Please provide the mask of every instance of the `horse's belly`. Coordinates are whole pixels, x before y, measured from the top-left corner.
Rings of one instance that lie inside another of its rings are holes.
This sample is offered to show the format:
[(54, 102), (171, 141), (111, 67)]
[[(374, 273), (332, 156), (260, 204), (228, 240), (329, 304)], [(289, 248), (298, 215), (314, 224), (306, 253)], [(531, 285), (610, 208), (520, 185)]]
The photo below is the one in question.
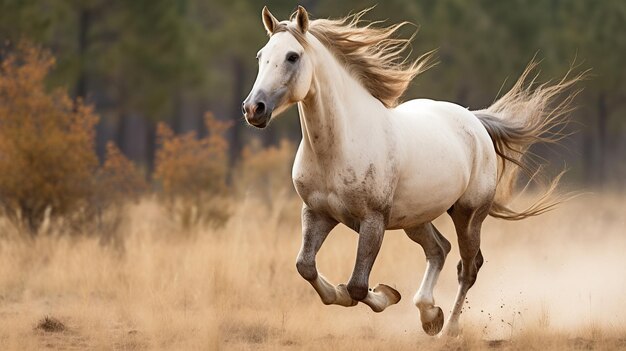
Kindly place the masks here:
[[(470, 171), (464, 167), (462, 162), (456, 163), (451, 159), (444, 163), (450, 168), (445, 170), (446, 166), (439, 166), (435, 163), (430, 163), (430, 168), (423, 167), (419, 170), (414, 170), (400, 179), (396, 188), (390, 212), (388, 229), (408, 228), (431, 221), (447, 211), (467, 189)], [(455, 163), (458, 167), (452, 167)]]
[(387, 229), (397, 229), (410, 228), (433, 220), (448, 210), (455, 203), (457, 196), (431, 197), (418, 196), (420, 197), (407, 198), (409, 197), (399, 199), (393, 203), (388, 222)]

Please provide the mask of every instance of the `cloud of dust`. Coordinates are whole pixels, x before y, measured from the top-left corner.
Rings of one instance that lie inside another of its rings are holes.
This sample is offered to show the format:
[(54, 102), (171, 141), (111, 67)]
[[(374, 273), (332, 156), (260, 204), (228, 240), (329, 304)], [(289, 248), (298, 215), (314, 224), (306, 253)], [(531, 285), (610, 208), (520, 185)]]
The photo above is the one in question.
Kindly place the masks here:
[[(469, 293), (462, 317), (462, 325), (480, 333), (486, 338), (508, 338), (515, 333), (535, 329), (545, 329), (569, 332), (595, 328), (617, 328), (626, 325), (626, 208), (623, 196), (587, 196), (562, 205), (559, 209), (539, 217), (516, 222), (488, 219), (483, 226), (481, 247), (485, 260), (476, 283)], [(434, 223), (453, 245), (435, 292), (435, 299), (447, 315), (451, 309), (458, 284), (456, 278), (456, 267), (459, 257), (454, 230), (450, 219), (445, 215)], [(404, 304), (408, 306), (423, 274), (423, 254), (416, 244), (412, 251), (417, 251), (417, 263), (404, 264), (396, 279), (406, 280), (412, 274), (414, 282), (411, 287), (400, 284)], [(396, 268), (409, 252), (394, 255), (393, 250), (405, 250), (407, 238), (402, 232), (388, 233), (381, 257), (376, 264), (383, 265), (394, 256)], [(414, 325), (420, 325), (415, 312), (404, 305), (396, 317)], [(375, 276), (385, 282), (385, 273)]]

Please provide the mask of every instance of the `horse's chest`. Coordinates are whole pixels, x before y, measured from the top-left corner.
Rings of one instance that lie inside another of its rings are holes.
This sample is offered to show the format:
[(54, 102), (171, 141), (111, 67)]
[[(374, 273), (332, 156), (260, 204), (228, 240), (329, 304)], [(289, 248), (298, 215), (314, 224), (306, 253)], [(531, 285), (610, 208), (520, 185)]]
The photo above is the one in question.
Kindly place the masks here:
[(314, 211), (324, 213), (349, 226), (354, 226), (371, 211), (387, 211), (391, 200), (390, 192), (380, 191), (388, 186), (379, 183), (374, 166), (366, 167), (364, 171), (358, 171), (350, 167), (341, 167), (323, 172), (315, 170), (294, 169), (293, 179), (296, 190), (305, 204)]
[(324, 182), (323, 179), (317, 178), (315, 179), (306, 177), (304, 178), (294, 179), (294, 185), (303, 202), (313, 211), (326, 214), (334, 218), (338, 221), (351, 226), (363, 211), (363, 206), (359, 206), (352, 200), (345, 199), (346, 189)]

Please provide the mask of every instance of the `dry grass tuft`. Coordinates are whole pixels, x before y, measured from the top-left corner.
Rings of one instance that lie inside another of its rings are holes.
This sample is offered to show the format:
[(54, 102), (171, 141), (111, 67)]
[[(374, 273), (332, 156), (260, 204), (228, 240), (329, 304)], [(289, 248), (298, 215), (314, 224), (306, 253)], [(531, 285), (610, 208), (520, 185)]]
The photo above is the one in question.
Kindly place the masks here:
[(36, 329), (41, 330), (45, 332), (61, 332), (66, 330), (66, 326), (59, 320), (51, 316), (46, 316), (40, 320), (35, 328)]

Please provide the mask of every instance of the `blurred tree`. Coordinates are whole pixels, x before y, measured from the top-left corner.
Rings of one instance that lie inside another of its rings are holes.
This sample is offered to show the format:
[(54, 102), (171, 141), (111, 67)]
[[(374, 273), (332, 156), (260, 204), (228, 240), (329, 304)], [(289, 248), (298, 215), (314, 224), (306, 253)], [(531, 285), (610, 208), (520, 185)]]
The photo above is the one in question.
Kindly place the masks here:
[[(553, 41), (559, 43), (560, 57), (576, 54), (585, 65), (592, 68), (592, 77), (585, 84), (584, 99), (586, 107), (582, 111), (587, 115), (584, 119), (584, 140), (582, 153), (585, 163), (583, 168), (589, 172), (586, 177), (588, 181), (603, 183), (608, 180), (623, 180), (624, 174), (614, 174), (612, 179), (607, 179), (609, 164), (608, 159), (617, 159), (625, 157), (619, 154), (617, 140), (625, 140), (624, 129), (626, 124), (626, 70), (622, 69), (624, 56), (626, 53), (626, 2), (617, 0), (608, 0), (601, 3), (589, 1), (570, 2), (566, 1), (557, 1), (559, 8), (557, 19), (560, 25)], [(614, 172), (619, 169), (613, 163), (610, 168)]]
[[(98, 130), (97, 143), (99, 155), (104, 155), (106, 141), (114, 139), (123, 152), (151, 168), (156, 121), (168, 121), (175, 133), (196, 130), (201, 137), (207, 132), (202, 120), (202, 111), (211, 110), (234, 122), (228, 137), (231, 144), (229, 159), (232, 166), (251, 136), (263, 139), (263, 145), (275, 145), (284, 135), (297, 140), (300, 132), (294, 109), (261, 133), (245, 127), (239, 107), (254, 80), (256, 69), (255, 53), (267, 40), (260, 18), (261, 8), (266, 4), (279, 19), (287, 19), (297, 4), (286, 0), (263, 1), (257, 0), (63, 0), (0, 0), (0, 38), (15, 43), (21, 38), (29, 38), (51, 49), (59, 61), (47, 82), (52, 86), (62, 86), (93, 103), (102, 118)], [(390, 0), (378, 4), (373, 0), (307, 0), (302, 2), (314, 17), (338, 17), (376, 5), (364, 18), (370, 20), (384, 19), (388, 24), (404, 21), (414, 22), (420, 30), (413, 44), (412, 57), (438, 47), (439, 65), (417, 78), (405, 98), (424, 97), (453, 101), (474, 108), (484, 107), (492, 102), (499, 90), (508, 88), (536, 52), (542, 60), (543, 77), (560, 77), (576, 55), (585, 68), (592, 67), (594, 75), (585, 85), (586, 89), (576, 104), (585, 106), (576, 113), (585, 125), (582, 145), (584, 162), (574, 159), (574, 168), (593, 170), (586, 175), (587, 180), (597, 182), (626, 175), (626, 165), (616, 171), (615, 163), (621, 164), (626, 151), (624, 113), (626, 71), (619, 68), (626, 52), (625, 3), (620, 0), (580, 0), (508, 1), (478, 0), (470, 2), (461, 0)], [(408, 26), (400, 34), (407, 37), (418, 28)], [(616, 176), (608, 174), (609, 165)]]
[(127, 159), (116, 146), (113, 142), (108, 142), (106, 156), (102, 165), (95, 174), (95, 183), (93, 196), (90, 200), (86, 221), (80, 223), (80, 229), (91, 228), (101, 235), (101, 239), (106, 243), (117, 239), (116, 244), (121, 244), (118, 230), (127, 212), (129, 203), (137, 203), (140, 199), (150, 188), (143, 175), (133, 162)]
[(143, 160), (150, 170), (154, 156), (156, 121), (170, 119), (179, 112), (180, 102), (186, 91), (202, 85), (203, 75), (199, 73), (203, 70), (199, 47), (203, 47), (198, 24), (191, 19), (187, 0), (170, 1), (166, 0), (151, 1), (140, 0), (129, 2), (120, 2), (118, 11), (108, 19), (108, 24), (101, 29), (118, 34), (118, 38), (111, 45), (106, 47), (102, 61), (102, 70), (115, 85), (114, 99), (119, 110), (118, 141), (124, 148), (126, 141), (139, 137), (136, 131), (127, 131), (125, 121), (133, 117), (143, 121), (145, 135), (142, 140), (145, 145), (145, 149), (142, 155), (133, 155), (136, 159)]
[[(206, 68), (203, 62), (206, 52), (202, 51), (204, 34), (197, 19), (193, 17), (187, 0), (129, 1), (82, 0), (54, 1), (7, 1), (0, 3), (0, 14), (18, 14), (4, 18), (0, 27), (3, 37), (14, 42), (24, 37), (48, 44), (59, 57), (59, 64), (52, 77), (53, 82), (72, 87), (74, 95), (93, 100), (97, 107), (117, 119), (116, 140), (123, 150), (151, 166), (154, 152), (155, 121), (166, 119), (178, 113), (176, 101), (188, 91), (201, 88), (205, 75), (200, 73)], [(146, 143), (144, 152), (128, 149), (126, 140), (134, 141), (142, 130), (127, 131), (127, 120), (133, 116), (143, 122), (146, 135), (140, 138)], [(102, 153), (106, 139), (99, 142)]]
[(282, 197), (288, 196), (293, 194), (293, 184), (291, 180), (291, 171), (293, 163), (293, 156), (296, 150), (293, 143), (283, 139), (278, 146), (271, 146), (264, 148), (253, 141), (243, 149), (240, 161), (238, 162), (235, 174), (235, 191), (237, 191), (239, 196), (246, 196), (253, 195), (262, 200), (271, 207), (274, 201)]
[(74, 103), (61, 88), (48, 94), (43, 82), (54, 62), (53, 58), (46, 52), (25, 44), (21, 44), (2, 61), (0, 69), (0, 207), (5, 214), (16, 223), (23, 223), (32, 234), (36, 234), (47, 213), (53, 218), (70, 215), (84, 207), (93, 190), (92, 177), (97, 166), (97, 159), (93, 150), (94, 128), (97, 118), (92, 109), (78, 101)]
[(228, 144), (224, 136), (231, 123), (216, 120), (210, 112), (205, 115), (205, 123), (210, 131), (209, 135), (203, 138), (198, 138), (193, 131), (180, 136), (174, 135), (173, 131), (163, 123), (159, 123), (158, 134), (160, 147), (157, 153), (155, 173), (154, 177), (160, 184), (162, 188), (162, 194), (161, 198), (171, 214), (187, 229), (198, 224), (222, 225), (229, 218), (229, 213), (220, 200), (227, 190), (226, 185), (226, 179), (228, 172), (228, 162), (227, 158)]
[[(211, 47), (219, 48), (212, 52), (211, 59), (218, 65), (223, 67), (223, 74), (217, 78), (216, 86), (221, 90), (214, 92), (229, 104), (224, 113), (233, 121), (233, 126), (230, 132), (229, 139), (231, 146), (229, 156), (230, 164), (234, 165), (241, 152), (244, 143), (243, 134), (245, 126), (242, 119), (241, 104), (253, 82), (256, 62), (255, 55), (267, 39), (261, 20), (261, 10), (265, 3), (261, 1), (225, 0), (218, 0), (213, 2), (209, 25), (211, 36)], [(268, 5), (274, 11), (287, 17), (292, 9), (293, 3), (286, 1), (276, 1)]]

